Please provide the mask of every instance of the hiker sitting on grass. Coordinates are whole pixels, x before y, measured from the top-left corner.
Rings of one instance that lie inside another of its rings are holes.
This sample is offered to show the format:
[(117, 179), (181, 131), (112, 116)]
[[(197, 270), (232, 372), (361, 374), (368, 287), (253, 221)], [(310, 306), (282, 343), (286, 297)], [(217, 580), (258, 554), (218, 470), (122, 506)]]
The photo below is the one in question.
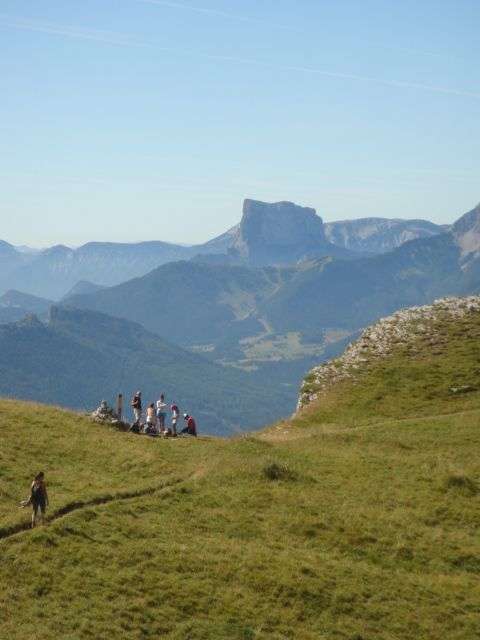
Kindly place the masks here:
[(180, 432), (181, 434), (188, 435), (196, 437), (197, 435), (196, 423), (193, 417), (185, 413), (184, 416), (184, 420), (187, 424), (185, 428)]
[(29, 500), (26, 502), (32, 504), (32, 528), (34, 528), (40, 513), (42, 522), (44, 521), (45, 512), (48, 505), (48, 496), (44, 479), (44, 473), (40, 472), (35, 477), (31, 485), (31, 491)]

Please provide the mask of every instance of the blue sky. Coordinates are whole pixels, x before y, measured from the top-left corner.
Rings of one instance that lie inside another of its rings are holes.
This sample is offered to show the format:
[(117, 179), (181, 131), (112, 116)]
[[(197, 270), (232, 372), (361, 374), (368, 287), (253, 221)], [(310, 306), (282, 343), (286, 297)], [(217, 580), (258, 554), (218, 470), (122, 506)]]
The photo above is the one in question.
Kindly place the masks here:
[(314, 207), (325, 220), (374, 216), (422, 218), (449, 223), (480, 201), (479, 158), (480, 134), (480, 3), (476, 0), (326, 0), (178, 0), (1, 0), (0, 13), (0, 237), (14, 243), (42, 246), (58, 243), (77, 245), (90, 240), (132, 241), (158, 239), (189, 243), (204, 241), (238, 222), (244, 197), (270, 201), (289, 200)]

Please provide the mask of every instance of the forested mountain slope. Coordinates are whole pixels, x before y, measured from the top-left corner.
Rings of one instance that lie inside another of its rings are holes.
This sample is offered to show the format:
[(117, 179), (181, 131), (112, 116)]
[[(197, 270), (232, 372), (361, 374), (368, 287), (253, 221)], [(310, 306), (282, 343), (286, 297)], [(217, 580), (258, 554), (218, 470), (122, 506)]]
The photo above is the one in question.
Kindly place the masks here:
[(23, 293), (15, 290), (9, 290), (0, 297), (0, 324), (17, 321), (32, 313), (43, 317), (48, 315), (48, 311), (53, 302), (50, 300)]
[(144, 403), (156, 401), (160, 394), (165, 393), (168, 401), (174, 402), (197, 417), (200, 429), (210, 433), (225, 434), (239, 429), (258, 427), (291, 411), (291, 403), (285, 399), (281, 389), (274, 389), (268, 381), (262, 388), (244, 372), (214, 364), (205, 359), (166, 342), (137, 324), (88, 311), (73, 310), (53, 307), (49, 323), (43, 324), (33, 316), (17, 323), (0, 326), (0, 395), (33, 400), (84, 410), (93, 410), (103, 398), (113, 403), (118, 393), (123, 393), (127, 404), (132, 394), (138, 389), (143, 390)]
[[(291, 271), (274, 268), (255, 269), (239, 266), (211, 265), (193, 262), (178, 262), (164, 265), (143, 277), (90, 295), (72, 297), (68, 301), (69, 305), (81, 308), (87, 308), (136, 321), (167, 339), (183, 345), (214, 342), (228, 333), (236, 333), (239, 326), (244, 336), (262, 331), (262, 326), (252, 314), (261, 299), (274, 291), (291, 276)], [(249, 318), (245, 327), (239, 325), (239, 320)]]

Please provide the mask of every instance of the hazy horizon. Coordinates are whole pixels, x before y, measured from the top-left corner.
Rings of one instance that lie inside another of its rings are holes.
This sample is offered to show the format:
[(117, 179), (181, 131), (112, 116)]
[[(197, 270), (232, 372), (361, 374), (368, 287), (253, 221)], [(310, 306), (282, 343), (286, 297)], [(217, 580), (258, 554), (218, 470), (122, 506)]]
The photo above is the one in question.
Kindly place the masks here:
[(90, 241), (135, 242), (153, 240), (197, 245), (222, 233), (239, 221), (245, 196), (269, 202), (287, 200), (315, 208), (325, 222), (365, 217), (422, 218), (441, 224), (451, 223), (480, 200), (478, 161), (480, 82), (479, 3), (472, 0), (439, 3), (433, 0), (396, 2), (384, 0), (317, 2), (204, 0), (201, 4), (161, 0), (87, 1), (80, 3), (3, 0), (0, 16), (2, 87), (0, 185), (1, 238), (13, 244), (42, 247), (60, 244), (79, 246)]
[[(24, 249), (41, 250), (50, 248), (54, 246), (65, 246), (72, 249), (76, 249), (86, 244), (96, 242), (105, 243), (124, 244), (129, 242), (122, 240), (113, 240), (107, 237), (103, 238), (94, 238), (78, 244), (73, 244), (66, 242), (54, 242), (41, 245), (37, 244), (27, 244), (23, 242), (16, 243), (11, 241), (5, 237), (0, 237), (0, 241), (5, 241), (19, 249)], [(232, 225), (228, 228), (221, 230), (213, 236), (206, 237), (198, 242), (177, 242), (164, 237), (133, 240), (130, 243), (139, 243), (153, 241), (158, 241), (188, 247), (202, 244), (219, 236), (228, 231), (239, 224), (241, 216), (241, 211), (240, 216), (237, 222)], [(401, 219), (387, 216), (362, 216), (358, 218), (349, 218), (328, 220), (321, 216), (324, 223), (353, 221), (361, 218), (394, 219)], [(404, 217), (403, 220), (423, 220), (436, 222), (427, 218), (411, 217)], [(453, 224), (462, 214), (446, 223), (436, 223), (439, 224)], [(309, 204), (293, 203), (308, 207)], [(475, 205), (469, 208), (472, 209)]]

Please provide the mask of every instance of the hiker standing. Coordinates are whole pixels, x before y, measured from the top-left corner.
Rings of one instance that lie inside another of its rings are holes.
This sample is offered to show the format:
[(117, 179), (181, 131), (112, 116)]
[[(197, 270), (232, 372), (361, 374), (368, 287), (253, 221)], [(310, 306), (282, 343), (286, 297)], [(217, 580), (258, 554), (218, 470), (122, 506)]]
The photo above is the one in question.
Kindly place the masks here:
[(185, 428), (180, 432), (183, 434), (190, 435), (195, 437), (197, 436), (197, 432), (195, 419), (191, 416), (185, 412), (184, 416), (184, 420), (187, 424)]
[(134, 396), (131, 402), (131, 406), (133, 410), (135, 420), (135, 424), (139, 426), (140, 424), (142, 413), (142, 406), (141, 393), (139, 390)]
[(45, 512), (48, 505), (48, 496), (43, 471), (37, 474), (32, 482), (29, 502), (32, 506), (32, 529), (36, 526), (38, 516), (41, 515), (42, 523), (44, 520)]
[(155, 413), (155, 407), (152, 402), (148, 407), (146, 413), (146, 418), (145, 433), (151, 435), (157, 435), (157, 421)]
[(162, 393), (159, 399), (156, 404), (157, 408), (157, 413), (156, 413), (159, 425), (159, 429), (162, 430), (164, 429), (165, 425), (166, 412), (167, 406), (165, 402), (165, 397)]
[(171, 422), (171, 427), (172, 435), (175, 436), (177, 435), (177, 426), (179, 415), (179, 409), (178, 407), (175, 403), (171, 405), (171, 411), (172, 415)]

